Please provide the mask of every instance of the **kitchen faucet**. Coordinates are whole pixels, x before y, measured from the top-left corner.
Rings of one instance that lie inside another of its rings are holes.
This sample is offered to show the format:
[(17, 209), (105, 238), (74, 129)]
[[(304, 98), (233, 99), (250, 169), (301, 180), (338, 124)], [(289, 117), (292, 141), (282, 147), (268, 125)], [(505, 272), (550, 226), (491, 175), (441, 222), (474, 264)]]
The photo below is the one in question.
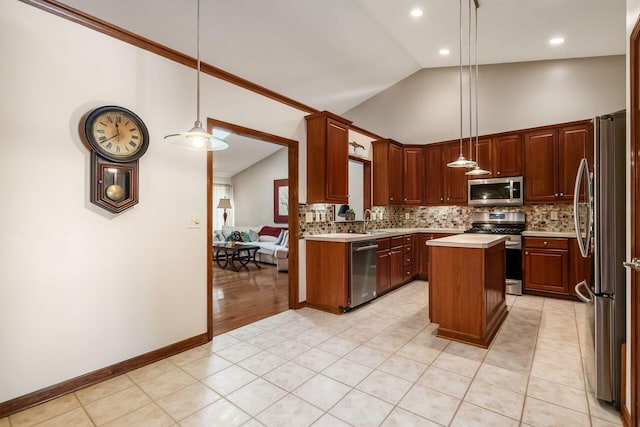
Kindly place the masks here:
[(363, 215), (364, 229), (364, 233), (367, 233), (367, 227), (370, 221), (371, 221), (371, 217), (372, 213), (370, 209), (365, 209)]

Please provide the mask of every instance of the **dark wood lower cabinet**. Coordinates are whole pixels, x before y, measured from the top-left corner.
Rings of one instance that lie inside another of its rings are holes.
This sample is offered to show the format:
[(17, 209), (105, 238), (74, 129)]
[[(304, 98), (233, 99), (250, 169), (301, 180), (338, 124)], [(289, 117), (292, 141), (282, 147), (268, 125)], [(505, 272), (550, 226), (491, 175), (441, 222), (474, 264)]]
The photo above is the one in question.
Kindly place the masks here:
[(415, 277), (413, 254), (414, 240), (412, 235), (406, 235), (387, 238), (383, 238), (377, 239), (378, 248), (377, 255), (377, 292), (378, 296), (406, 283)]
[(591, 270), (591, 259), (582, 257), (580, 253), (576, 239), (560, 238), (553, 238), (525, 237), (523, 247), (523, 283), (525, 293), (545, 296), (565, 298), (575, 298), (575, 285), (585, 279), (590, 284)]
[(568, 250), (549, 250), (533, 248), (526, 248), (524, 258), (524, 274), (525, 290), (533, 290), (550, 292), (568, 295)]
[(451, 233), (418, 233), (414, 235), (415, 240), (414, 241), (414, 276), (419, 279), (424, 280), (428, 280), (429, 262), (429, 246), (427, 246), (426, 242), (433, 239), (445, 237), (452, 235)]
[(377, 280), (377, 285), (376, 290), (378, 295), (388, 290), (390, 286), (390, 252), (388, 248), (383, 250), (378, 250), (376, 258), (377, 260), (376, 268)]

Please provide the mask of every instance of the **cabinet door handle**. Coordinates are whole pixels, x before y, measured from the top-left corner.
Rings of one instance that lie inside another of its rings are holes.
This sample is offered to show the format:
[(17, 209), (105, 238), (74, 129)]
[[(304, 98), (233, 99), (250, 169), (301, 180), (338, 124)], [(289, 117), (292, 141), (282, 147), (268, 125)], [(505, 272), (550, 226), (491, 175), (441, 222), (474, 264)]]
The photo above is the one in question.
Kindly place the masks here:
[(633, 258), (631, 262), (623, 262), (623, 266), (626, 268), (628, 268), (632, 269), (636, 271), (640, 271), (640, 259), (636, 258)]
[(390, 197), (390, 200), (392, 201), (395, 199), (392, 197)]
[(443, 201), (443, 198), (441, 196), (440, 201)]
[(549, 244), (547, 243), (549, 242), (545, 241), (543, 243), (545, 246)]
[(497, 175), (500, 175), (502, 173), (499, 171), (498, 170)]
[(560, 196), (564, 196), (564, 192), (563, 194), (561, 191)]
[(529, 252), (525, 252), (525, 255), (529, 255)]
[(557, 197), (558, 197), (558, 193), (555, 193), (554, 196)]

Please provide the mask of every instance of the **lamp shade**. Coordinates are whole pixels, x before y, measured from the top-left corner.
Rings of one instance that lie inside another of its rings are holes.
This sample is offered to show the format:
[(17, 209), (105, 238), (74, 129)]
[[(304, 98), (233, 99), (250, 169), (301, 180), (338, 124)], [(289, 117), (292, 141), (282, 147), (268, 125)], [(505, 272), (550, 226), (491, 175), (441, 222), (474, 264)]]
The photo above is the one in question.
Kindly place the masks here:
[(217, 208), (227, 209), (231, 209), (232, 207), (230, 201), (230, 199), (226, 198), (221, 198), (219, 201)]

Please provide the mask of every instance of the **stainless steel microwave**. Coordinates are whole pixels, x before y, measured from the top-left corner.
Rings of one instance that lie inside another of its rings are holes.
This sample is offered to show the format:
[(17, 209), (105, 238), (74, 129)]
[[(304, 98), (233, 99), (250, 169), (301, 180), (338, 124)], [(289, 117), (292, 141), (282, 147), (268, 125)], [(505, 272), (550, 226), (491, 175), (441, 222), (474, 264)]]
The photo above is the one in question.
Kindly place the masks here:
[(483, 179), (468, 180), (468, 206), (518, 206), (523, 204), (523, 176), (516, 177), (499, 178)]

